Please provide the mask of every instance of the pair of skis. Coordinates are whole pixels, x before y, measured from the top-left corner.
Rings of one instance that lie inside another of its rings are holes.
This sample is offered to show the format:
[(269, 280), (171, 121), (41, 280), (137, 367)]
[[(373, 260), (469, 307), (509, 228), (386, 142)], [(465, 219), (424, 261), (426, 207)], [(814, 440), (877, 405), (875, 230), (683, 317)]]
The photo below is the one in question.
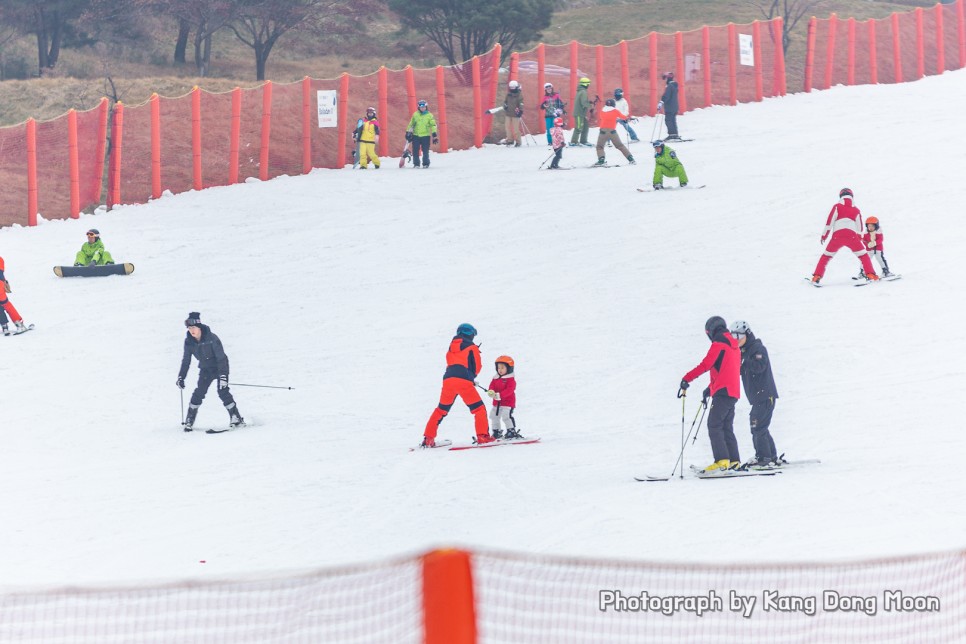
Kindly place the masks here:
[(474, 449), (480, 449), (510, 445), (525, 445), (538, 443), (542, 439), (538, 438), (508, 439), (498, 439), (490, 443), (462, 445), (453, 446), (451, 440), (446, 439), (438, 440), (433, 448), (425, 448), (420, 445), (409, 449), (410, 452), (426, 449), (433, 449), (448, 448), (449, 451), (458, 451)]
[(35, 325), (32, 323), (23, 328), (22, 330), (15, 327), (11, 330), (7, 332), (3, 333), (3, 335), (8, 336), (20, 335), (34, 329)]
[[(881, 282), (889, 282), (898, 280), (902, 278), (902, 274), (891, 274), (887, 277), (881, 277), (877, 280), (860, 279), (853, 277), (855, 282), (852, 286), (858, 287)], [(817, 288), (821, 288), (825, 286), (825, 284), (814, 282), (811, 278), (805, 277), (804, 280), (811, 285)]]
[[(822, 463), (817, 459), (804, 459), (795, 461), (783, 461), (782, 466), (766, 467), (759, 467), (755, 466), (741, 470), (719, 470), (708, 472), (691, 464), (690, 469), (694, 478), (703, 479), (736, 478), (754, 476), (772, 476), (782, 473), (785, 469)], [(670, 480), (674, 476), (654, 476), (646, 475), (642, 477), (634, 477), (637, 482), (653, 482)]]

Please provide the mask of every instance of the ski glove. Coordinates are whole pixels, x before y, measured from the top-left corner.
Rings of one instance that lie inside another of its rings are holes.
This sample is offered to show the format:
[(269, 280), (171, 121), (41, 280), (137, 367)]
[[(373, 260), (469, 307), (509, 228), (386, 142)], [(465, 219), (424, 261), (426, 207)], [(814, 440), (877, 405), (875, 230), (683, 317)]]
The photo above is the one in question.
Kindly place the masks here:
[(522, 109), (518, 107), (519, 108), (515, 108), (514, 113), (516, 117), (520, 117), (522, 116), (523, 110)]
[(707, 387), (702, 393), (702, 404), (707, 405), (707, 402), (711, 395), (710, 387)]
[(218, 377), (218, 390), (228, 389), (228, 375), (223, 375)]
[(411, 131), (407, 131), (405, 135), (405, 139), (409, 142), (411, 142), (413, 139), (413, 135)]
[(686, 380), (682, 379), (679, 386), (679, 390), (677, 396), (679, 398), (686, 396), (686, 391), (690, 385)]
[(184, 389), (185, 387), (185, 381), (183, 377), (178, 377), (177, 381), (176, 379), (176, 384), (180, 389)]
[(432, 136), (432, 143), (435, 145), (439, 144), (438, 143), (438, 137), (436, 133), (433, 133)]
[(659, 101), (659, 102), (657, 105), (657, 111), (662, 111), (664, 107), (664, 105), (663, 101)]

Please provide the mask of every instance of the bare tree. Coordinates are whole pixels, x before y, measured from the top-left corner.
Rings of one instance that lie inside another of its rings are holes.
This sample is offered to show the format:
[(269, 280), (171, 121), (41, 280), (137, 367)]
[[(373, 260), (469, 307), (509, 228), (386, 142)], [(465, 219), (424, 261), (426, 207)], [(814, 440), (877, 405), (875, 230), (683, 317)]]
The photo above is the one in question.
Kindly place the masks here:
[(210, 68), (212, 36), (217, 31), (228, 26), (236, 18), (239, 7), (243, 3), (238, 0), (167, 0), (167, 10), (179, 20), (179, 37), (175, 53), (175, 62), (183, 61), (189, 32), (194, 28), (194, 55), (198, 76), (207, 77)]
[(38, 56), (38, 71), (40, 75), (54, 68), (59, 59), (65, 28), (69, 22), (81, 15), (90, 4), (90, 0), (4, 0), (3, 5), (8, 17), (23, 30), (36, 36)]
[(757, 7), (766, 20), (771, 20), (779, 15), (783, 20), (783, 28), (782, 41), (783, 53), (787, 54), (791, 39), (790, 35), (804, 15), (814, 15), (820, 7), (824, 4), (824, 0), (763, 0), (750, 2), (753, 6)]
[(289, 32), (299, 30), (314, 30), (324, 37), (361, 30), (360, 19), (373, 9), (377, 3), (372, 0), (237, 0), (239, 7), (238, 15), (231, 28), (237, 37), (254, 50), (257, 80), (265, 80), (266, 64), (272, 50), (281, 36)]

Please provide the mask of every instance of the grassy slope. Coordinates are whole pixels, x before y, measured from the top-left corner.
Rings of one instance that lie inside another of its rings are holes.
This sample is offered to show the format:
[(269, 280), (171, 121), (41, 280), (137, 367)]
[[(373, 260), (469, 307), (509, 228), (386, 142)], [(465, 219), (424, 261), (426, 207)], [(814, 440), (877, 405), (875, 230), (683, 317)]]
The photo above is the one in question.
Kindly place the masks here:
[[(0, 82), (0, 126), (18, 123), (29, 117), (45, 120), (57, 117), (69, 109), (90, 109), (108, 92), (103, 76), (111, 74), (120, 99), (129, 104), (138, 104), (148, 99), (153, 91), (165, 96), (181, 96), (197, 84), (211, 91), (226, 91), (236, 86), (256, 86), (252, 51), (228, 33), (224, 32), (216, 36), (212, 64), (212, 78), (193, 78), (193, 65), (182, 68), (168, 65), (174, 38), (159, 39), (128, 55), (129, 60), (119, 62), (93, 49), (63, 51), (59, 71), (61, 78)], [(584, 43), (611, 44), (655, 31), (666, 33), (731, 22), (746, 23), (762, 17), (755, 5), (739, 0), (599, 0), (558, 13), (544, 35), (544, 43), (557, 44), (577, 40)], [(303, 49), (294, 52), (283, 39), (272, 54), (268, 64), (269, 77), (280, 82), (292, 82), (306, 75), (318, 78), (333, 78), (344, 72), (360, 75), (370, 74), (382, 65), (398, 69), (410, 64), (421, 68), (443, 63), (434, 45), (398, 32), (386, 17), (372, 22), (367, 40), (345, 47), (341, 54), (319, 54)], [(861, 0), (827, 0), (823, 5), (821, 17), (834, 10), (840, 17), (880, 18), (894, 11), (908, 11), (911, 3), (929, 6), (930, 1), (902, 0), (902, 4)], [(797, 27), (787, 62), (790, 76), (802, 68), (805, 19)], [(6, 59), (15, 55), (28, 56), (33, 44), (28, 38), (4, 47)], [(71, 76), (94, 76), (90, 78), (75, 78)]]

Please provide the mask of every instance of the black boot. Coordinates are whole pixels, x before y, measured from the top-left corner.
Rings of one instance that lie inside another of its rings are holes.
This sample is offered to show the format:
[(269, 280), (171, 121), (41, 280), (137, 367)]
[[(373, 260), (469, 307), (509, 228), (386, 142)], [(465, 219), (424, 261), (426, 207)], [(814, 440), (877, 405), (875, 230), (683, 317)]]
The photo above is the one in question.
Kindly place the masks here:
[(185, 432), (189, 432), (193, 431), (193, 425), (195, 421), (198, 411), (198, 407), (193, 406), (189, 405), (188, 413), (187, 414), (183, 426)]
[(230, 408), (226, 407), (227, 410), (230, 416), (230, 427), (236, 427), (243, 426), (245, 423), (244, 419), (241, 416), (236, 404), (232, 404)]

